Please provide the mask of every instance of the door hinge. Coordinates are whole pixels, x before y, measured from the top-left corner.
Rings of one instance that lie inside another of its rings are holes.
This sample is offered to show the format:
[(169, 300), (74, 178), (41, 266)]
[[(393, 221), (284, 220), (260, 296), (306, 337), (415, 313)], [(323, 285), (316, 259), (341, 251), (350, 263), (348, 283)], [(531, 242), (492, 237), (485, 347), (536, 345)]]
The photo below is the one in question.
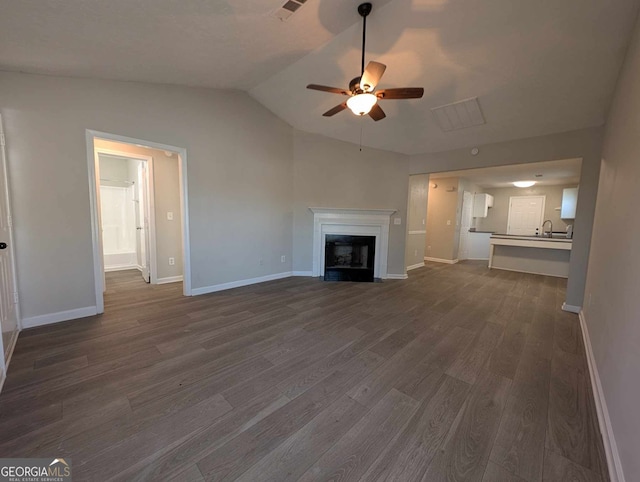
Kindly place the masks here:
[(12, 227), (12, 217), (10, 214), (7, 218), (7, 223), (10, 228)]
[(14, 292), (14, 304), (18, 304), (19, 303), (19, 299), (18, 292)]
[(5, 135), (4, 133), (0, 133), (0, 144), (1, 146), (5, 146)]

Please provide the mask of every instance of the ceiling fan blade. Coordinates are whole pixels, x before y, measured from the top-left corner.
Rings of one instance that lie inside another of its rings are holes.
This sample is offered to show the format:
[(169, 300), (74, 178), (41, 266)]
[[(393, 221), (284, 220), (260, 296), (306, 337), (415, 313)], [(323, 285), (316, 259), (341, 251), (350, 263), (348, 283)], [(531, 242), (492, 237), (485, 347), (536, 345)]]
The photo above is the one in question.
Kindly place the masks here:
[(370, 61), (366, 67), (360, 81), (360, 87), (363, 91), (368, 92), (373, 90), (380, 80), (386, 69), (386, 65), (374, 61)]
[(327, 86), (314, 84), (311, 84), (307, 85), (308, 90), (309, 89), (338, 94), (345, 95), (350, 95), (352, 94), (348, 91), (334, 87)]
[(338, 105), (324, 113), (323, 116), (328, 117), (332, 116), (342, 111), (347, 108), (347, 106), (346, 102), (342, 102), (344, 103)]
[(412, 99), (421, 98), (424, 93), (424, 88), (415, 88), (400, 88), (384, 89), (376, 92), (376, 96), (380, 99), (386, 99), (384, 100), (395, 99)]
[(378, 121), (383, 119), (387, 116), (386, 115), (382, 109), (378, 104), (375, 104), (372, 108), (368, 114), (374, 121)]

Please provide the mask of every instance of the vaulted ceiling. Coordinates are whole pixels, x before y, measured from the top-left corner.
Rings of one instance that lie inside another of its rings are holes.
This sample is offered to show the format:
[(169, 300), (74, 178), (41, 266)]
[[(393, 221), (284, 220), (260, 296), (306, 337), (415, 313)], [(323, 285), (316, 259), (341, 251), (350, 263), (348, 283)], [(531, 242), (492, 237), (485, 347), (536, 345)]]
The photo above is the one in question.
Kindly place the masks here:
[[(0, 0), (0, 69), (46, 74), (243, 89), (295, 128), (349, 141), (375, 147), (410, 154), (436, 151), (564, 131), (603, 124), (638, 10), (638, 0), (583, 0), (515, 2), (511, 0), (376, 0), (368, 21), (367, 60), (378, 60), (388, 66), (379, 88), (420, 85), (426, 89), (423, 99), (408, 101), (380, 101), (388, 116), (378, 123), (345, 111), (329, 119), (320, 114), (344, 100), (338, 96), (304, 89), (309, 82), (345, 87), (359, 72), (361, 20), (356, 11), (357, 0), (310, 0), (285, 23), (269, 15), (283, 4), (284, 0), (64, 0)], [(483, 125), (444, 133), (436, 123), (430, 108), (477, 96), (487, 123)]]

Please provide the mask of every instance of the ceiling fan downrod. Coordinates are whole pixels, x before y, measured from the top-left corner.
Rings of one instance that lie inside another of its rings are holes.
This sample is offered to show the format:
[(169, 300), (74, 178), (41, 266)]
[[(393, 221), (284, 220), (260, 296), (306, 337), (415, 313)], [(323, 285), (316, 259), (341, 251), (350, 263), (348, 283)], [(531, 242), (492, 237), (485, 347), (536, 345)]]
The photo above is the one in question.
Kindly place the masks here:
[(358, 12), (363, 18), (362, 46), (361, 65), (361, 77), (364, 73), (365, 67), (365, 55), (366, 33), (366, 20), (372, 9), (372, 5), (369, 1), (358, 5)]

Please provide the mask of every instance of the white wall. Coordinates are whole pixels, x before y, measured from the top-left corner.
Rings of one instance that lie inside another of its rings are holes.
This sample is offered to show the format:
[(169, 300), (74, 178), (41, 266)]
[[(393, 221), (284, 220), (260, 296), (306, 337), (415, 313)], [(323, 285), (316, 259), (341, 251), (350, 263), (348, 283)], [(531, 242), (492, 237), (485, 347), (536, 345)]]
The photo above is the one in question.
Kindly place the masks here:
[(640, 405), (640, 292), (640, 220), (637, 210), (640, 174), (640, 24), (637, 24), (617, 88), (607, 124), (604, 143), (602, 165), (587, 278), (584, 314), (603, 391), (625, 476), (628, 482), (640, 480), (640, 417), (638, 413)]
[(408, 158), (404, 155), (380, 150), (364, 148), (361, 152), (357, 145), (295, 130), (294, 131), (294, 160), (293, 179), (294, 191), (293, 214), (293, 255), (295, 271), (312, 271), (313, 215), (308, 207), (394, 209), (398, 211), (391, 218), (400, 217), (403, 224), (390, 226), (388, 264), (388, 274), (405, 274), (405, 242), (408, 189)]
[(459, 149), (450, 151), (410, 156), (410, 174), (431, 173), (473, 168), (575, 158), (583, 158), (580, 182), (580, 192), (575, 223), (566, 302), (570, 305), (582, 307), (585, 282), (599, 175), (603, 130), (600, 126), (576, 131), (479, 146), (479, 155), (472, 156), (469, 149)]
[(193, 289), (292, 270), (291, 263), (280, 263), (280, 254), (291, 252), (292, 154), (292, 129), (243, 92), (192, 88), (138, 83), (65, 78), (0, 72), (0, 107), (5, 123), (15, 222), (17, 264), (23, 317), (28, 318), (95, 305), (85, 128), (187, 148), (188, 168), (192, 277)]

